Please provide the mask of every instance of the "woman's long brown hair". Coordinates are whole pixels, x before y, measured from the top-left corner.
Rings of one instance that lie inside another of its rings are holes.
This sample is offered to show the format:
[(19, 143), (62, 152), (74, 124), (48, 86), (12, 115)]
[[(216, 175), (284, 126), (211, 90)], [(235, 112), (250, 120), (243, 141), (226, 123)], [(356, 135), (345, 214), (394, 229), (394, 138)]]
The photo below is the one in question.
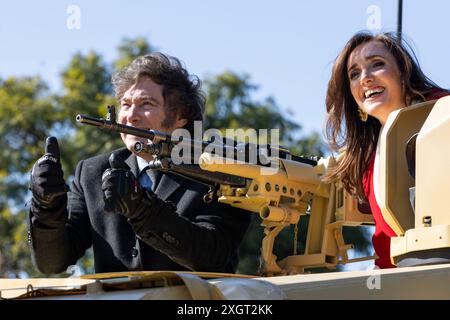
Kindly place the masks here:
[(326, 136), (332, 150), (339, 151), (344, 151), (336, 166), (331, 169), (323, 179), (328, 182), (340, 177), (345, 188), (360, 199), (365, 199), (363, 183), (363, 178), (376, 147), (381, 126), (380, 122), (376, 118), (369, 116), (367, 122), (362, 122), (359, 117), (358, 106), (351, 93), (347, 70), (347, 62), (351, 53), (357, 46), (373, 40), (383, 43), (390, 53), (394, 56), (401, 74), (402, 87), (406, 105), (417, 99), (423, 101), (432, 88), (440, 88), (424, 75), (419, 66), (414, 54), (406, 42), (402, 45), (397, 39), (396, 35), (392, 33), (385, 33), (374, 35), (368, 32), (361, 32), (354, 35), (347, 43), (342, 51), (336, 59), (328, 85), (326, 100), (326, 104), (328, 115), (326, 122)]

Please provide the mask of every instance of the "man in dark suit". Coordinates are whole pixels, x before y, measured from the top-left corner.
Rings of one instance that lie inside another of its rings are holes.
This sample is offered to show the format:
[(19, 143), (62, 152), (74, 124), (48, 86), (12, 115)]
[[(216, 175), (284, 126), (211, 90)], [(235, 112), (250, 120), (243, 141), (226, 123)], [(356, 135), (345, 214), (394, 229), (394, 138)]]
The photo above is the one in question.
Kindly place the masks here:
[[(30, 187), (33, 196), (31, 201), (28, 240), (30, 244), (33, 260), (40, 271), (47, 273), (57, 273), (65, 271), (67, 267), (76, 263), (89, 247), (93, 247), (96, 273), (132, 270), (188, 270), (232, 273), (236, 271), (238, 260), (238, 248), (251, 219), (249, 213), (217, 202), (207, 204), (202, 199), (208, 190), (206, 186), (169, 173), (159, 174), (145, 168), (153, 155), (145, 154), (137, 156), (130, 151), (136, 142), (144, 139), (126, 134), (121, 134), (126, 148), (78, 162), (70, 190), (66, 187), (60, 163), (59, 147), (55, 137), (47, 138), (45, 154), (34, 165), (30, 181)], [(194, 120), (201, 120), (205, 101), (200, 89), (200, 81), (185, 70), (178, 59), (159, 53), (136, 58), (130, 65), (113, 76), (114, 89), (121, 106), (117, 119), (119, 123), (145, 129), (153, 129), (169, 133), (178, 128), (186, 128), (192, 132)]]

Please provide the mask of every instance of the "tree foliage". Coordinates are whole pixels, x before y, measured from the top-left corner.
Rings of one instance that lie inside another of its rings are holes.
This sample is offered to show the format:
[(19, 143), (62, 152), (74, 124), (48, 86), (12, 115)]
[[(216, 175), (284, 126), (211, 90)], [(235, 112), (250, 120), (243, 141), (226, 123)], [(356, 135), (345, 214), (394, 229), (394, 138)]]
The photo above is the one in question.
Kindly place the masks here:
[(205, 114), (205, 127), (221, 129), (230, 128), (240, 128), (245, 129), (252, 128), (256, 130), (261, 129), (279, 129), (281, 138), (287, 142), (291, 143), (292, 133), (301, 128), (300, 125), (287, 119), (283, 114), (273, 97), (268, 97), (262, 101), (258, 101), (252, 98), (252, 93), (259, 88), (255, 85), (250, 83), (248, 75), (239, 75), (230, 71), (226, 71), (221, 74), (205, 80), (205, 86), (207, 94), (207, 100)]
[(118, 71), (126, 66), (135, 58), (142, 55), (148, 54), (155, 51), (153, 47), (149, 44), (145, 38), (141, 37), (130, 39), (132, 38), (125, 38), (122, 42), (118, 47), (119, 58), (115, 61), (114, 66)]
[[(0, 81), (0, 165), (0, 250), (1, 254), (0, 265), (0, 275), (19, 275), (21, 270), (31, 276), (43, 276), (32, 266), (27, 241), (26, 218), (26, 202), (30, 197), (28, 190), (29, 173), (35, 161), (42, 156), (46, 137), (52, 135), (58, 138), (61, 150), (61, 159), (66, 180), (71, 179), (77, 162), (82, 159), (123, 146), (119, 135), (86, 126), (79, 126), (75, 120), (77, 114), (86, 114), (103, 117), (106, 112), (106, 106), (115, 104), (110, 80), (116, 65), (127, 64), (138, 55), (149, 53), (150, 46), (141, 39), (131, 40), (125, 38), (118, 48), (119, 53), (118, 60), (107, 64), (97, 52), (75, 54), (61, 73), (62, 93), (56, 94), (50, 92), (45, 82), (38, 77), (10, 78)], [(88, 272), (93, 272), (92, 253), (88, 252), (85, 258), (80, 261), (80, 265)]]

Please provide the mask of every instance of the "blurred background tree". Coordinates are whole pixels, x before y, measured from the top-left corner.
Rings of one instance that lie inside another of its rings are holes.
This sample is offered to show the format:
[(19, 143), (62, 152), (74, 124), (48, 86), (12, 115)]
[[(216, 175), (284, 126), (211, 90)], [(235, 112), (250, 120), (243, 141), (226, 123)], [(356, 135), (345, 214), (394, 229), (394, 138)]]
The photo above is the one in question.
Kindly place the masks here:
[[(123, 39), (118, 48), (118, 58), (108, 64), (97, 52), (75, 54), (61, 73), (63, 91), (57, 94), (49, 92), (47, 85), (38, 77), (29, 77), (0, 79), (0, 277), (49, 277), (38, 272), (32, 265), (27, 240), (27, 209), (25, 205), (29, 199), (28, 184), (29, 173), (34, 163), (43, 153), (45, 138), (50, 135), (56, 136), (60, 143), (63, 168), (66, 180), (70, 182), (77, 162), (82, 159), (118, 148), (123, 145), (119, 135), (87, 126), (77, 126), (75, 116), (80, 113), (103, 117), (106, 112), (106, 106), (116, 104), (110, 80), (114, 71), (127, 65), (137, 56), (153, 52), (153, 47), (143, 38)], [(215, 128), (223, 130), (227, 128), (279, 129), (281, 144), (295, 154), (307, 156), (321, 156), (327, 154), (327, 149), (317, 132), (301, 138), (301, 125), (289, 120), (289, 112), (285, 113), (272, 96), (259, 101), (252, 96), (259, 88), (250, 81), (250, 76), (225, 71), (221, 74), (205, 78), (203, 89), (207, 97), (205, 116), (205, 128)], [(259, 218), (255, 216), (241, 248), (241, 261), (238, 272), (255, 275), (259, 264), (259, 250), (263, 234)], [(275, 254), (282, 257), (292, 254), (293, 241), (292, 228), (287, 228), (277, 238), (275, 245)], [(78, 264), (85, 273), (94, 273), (92, 252), (90, 249)], [(299, 228), (299, 252), (304, 248), (307, 219), (302, 219)], [(362, 249), (369, 244), (360, 231), (350, 231), (351, 235)], [(52, 276), (68, 276), (66, 273)]]

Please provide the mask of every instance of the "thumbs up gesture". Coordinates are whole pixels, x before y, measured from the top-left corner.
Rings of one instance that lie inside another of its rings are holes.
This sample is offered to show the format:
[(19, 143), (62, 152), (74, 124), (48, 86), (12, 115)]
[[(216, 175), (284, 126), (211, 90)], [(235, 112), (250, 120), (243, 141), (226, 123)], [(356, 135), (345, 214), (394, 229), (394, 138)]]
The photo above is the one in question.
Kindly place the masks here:
[(113, 152), (109, 158), (110, 167), (103, 173), (102, 180), (102, 187), (104, 202), (104, 210), (108, 213), (119, 213), (129, 218), (133, 218), (140, 213), (136, 209), (141, 201), (144, 192), (139, 183), (122, 158)]
[(49, 209), (58, 206), (62, 201), (67, 199), (66, 194), (69, 189), (65, 183), (63, 172), (60, 161), (60, 154), (58, 142), (55, 137), (48, 137), (46, 140), (45, 153), (34, 165), (31, 174), (29, 188), (32, 192), (33, 198), (41, 207)]

